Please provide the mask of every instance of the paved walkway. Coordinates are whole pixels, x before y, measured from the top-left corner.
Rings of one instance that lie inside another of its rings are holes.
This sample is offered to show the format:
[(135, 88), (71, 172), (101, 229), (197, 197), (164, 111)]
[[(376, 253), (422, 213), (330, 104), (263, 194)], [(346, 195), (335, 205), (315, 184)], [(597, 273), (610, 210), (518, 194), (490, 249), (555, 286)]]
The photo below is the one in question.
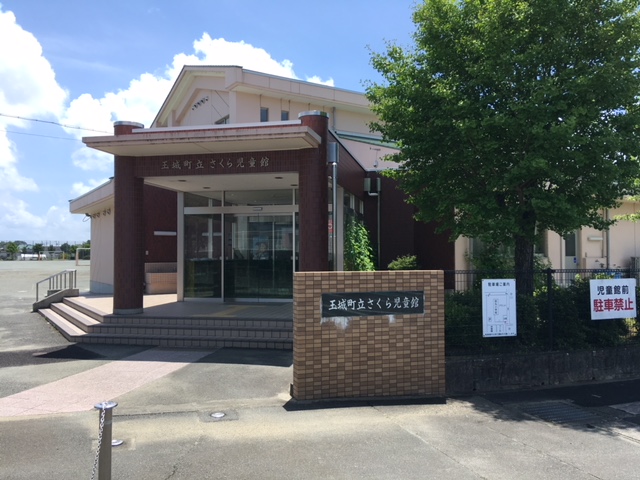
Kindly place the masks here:
[[(89, 479), (97, 452), (99, 416), (93, 405), (109, 400), (118, 402), (113, 418), (113, 436), (125, 442), (112, 451), (112, 478), (144, 480), (239, 479), (341, 479), (572, 480), (636, 480), (640, 471), (640, 419), (635, 416), (640, 394), (640, 381), (587, 385), (579, 387), (447, 399), (445, 404), (355, 405), (348, 408), (303, 408), (290, 402), (289, 388), (292, 377), (291, 352), (229, 349), (207, 352), (93, 344), (84, 346), (70, 345), (38, 315), (28, 310), (34, 296), (32, 275), (18, 262), (0, 262), (0, 435), (0, 478), (14, 480)], [(250, 308), (226, 313), (250, 315)], [(569, 416), (580, 412), (579, 421)], [(554, 418), (547, 419), (551, 407)]]
[(92, 369), (0, 399), (0, 417), (5, 417), (78, 412), (90, 410), (96, 405), (104, 401), (109, 401), (178, 370), (189, 364), (198, 360), (211, 353), (210, 351), (169, 350), (156, 348), (141, 352), (118, 361), (114, 361)]

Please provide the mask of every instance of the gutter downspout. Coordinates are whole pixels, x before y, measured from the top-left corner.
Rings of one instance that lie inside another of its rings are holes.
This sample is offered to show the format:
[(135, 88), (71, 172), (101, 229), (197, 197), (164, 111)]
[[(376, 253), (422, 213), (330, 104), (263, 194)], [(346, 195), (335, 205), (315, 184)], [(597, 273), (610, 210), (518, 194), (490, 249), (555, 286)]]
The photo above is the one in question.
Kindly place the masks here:
[(332, 167), (332, 212), (333, 234), (332, 240), (333, 258), (333, 270), (338, 271), (338, 227), (337, 223), (338, 197), (338, 183), (337, 179), (338, 171), (339, 149), (339, 144), (336, 142), (328, 144), (328, 160)]
[(378, 177), (376, 178), (377, 186), (377, 192), (378, 194), (377, 199), (377, 258), (377, 264), (379, 271), (381, 268), (381, 216), (381, 179), (378, 172)]

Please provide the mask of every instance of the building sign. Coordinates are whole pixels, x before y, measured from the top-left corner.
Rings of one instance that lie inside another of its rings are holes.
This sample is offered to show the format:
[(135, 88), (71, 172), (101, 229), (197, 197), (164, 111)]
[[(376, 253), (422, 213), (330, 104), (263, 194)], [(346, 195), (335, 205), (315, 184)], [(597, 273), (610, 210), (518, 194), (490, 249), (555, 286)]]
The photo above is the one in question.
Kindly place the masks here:
[(637, 316), (636, 307), (636, 279), (592, 279), (590, 282), (590, 301), (591, 319), (596, 320), (630, 318), (633, 318)]
[(322, 318), (385, 315), (412, 314), (424, 314), (424, 291), (391, 291), (389, 292), (355, 292), (322, 294)]
[(482, 281), (482, 290), (483, 300), (482, 304), (483, 312), (483, 337), (493, 337), (516, 336), (517, 332), (516, 300), (515, 285), (515, 279), (490, 279)]
[(160, 164), (160, 169), (171, 171), (175, 173), (179, 172), (192, 171), (203, 173), (208, 173), (221, 172), (232, 169), (251, 171), (258, 171), (269, 166), (270, 160), (268, 156), (255, 157), (251, 156), (247, 157), (241, 156), (236, 157), (232, 156), (226, 156), (222, 157), (215, 157), (208, 160), (194, 160), (190, 159), (180, 160), (162, 160)]

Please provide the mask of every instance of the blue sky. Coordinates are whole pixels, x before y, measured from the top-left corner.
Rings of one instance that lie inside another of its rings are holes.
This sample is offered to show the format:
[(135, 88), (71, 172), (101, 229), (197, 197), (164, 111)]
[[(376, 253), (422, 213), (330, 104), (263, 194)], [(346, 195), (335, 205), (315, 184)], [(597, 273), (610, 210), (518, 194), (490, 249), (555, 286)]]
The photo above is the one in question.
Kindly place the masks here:
[(411, 17), (415, 0), (327, 0), (323, 2), (231, 0), (109, 0), (0, 0), (0, 241), (19, 240), (48, 243), (81, 242), (90, 238), (90, 227), (82, 216), (69, 214), (69, 201), (113, 176), (112, 157), (84, 148), (80, 137), (111, 133), (114, 120), (136, 121), (149, 126), (183, 64), (238, 65), (253, 70), (332, 85), (339, 88), (364, 92), (363, 81), (380, 79), (370, 64), (370, 51), (382, 52), (387, 41), (410, 47), (414, 27)]

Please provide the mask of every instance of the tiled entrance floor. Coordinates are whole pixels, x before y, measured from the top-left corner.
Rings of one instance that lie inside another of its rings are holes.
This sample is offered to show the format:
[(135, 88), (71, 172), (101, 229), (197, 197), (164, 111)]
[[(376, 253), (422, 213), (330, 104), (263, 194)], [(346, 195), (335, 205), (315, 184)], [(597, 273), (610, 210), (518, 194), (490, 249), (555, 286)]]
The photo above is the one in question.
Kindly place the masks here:
[[(245, 318), (271, 320), (291, 320), (293, 316), (293, 305), (291, 301), (257, 303), (245, 302), (230, 302), (220, 303), (205, 301), (189, 301), (177, 302), (177, 294), (167, 294), (165, 295), (145, 295), (143, 301), (143, 313), (135, 316), (150, 317), (204, 318), (209, 317), (220, 318), (224, 317), (233, 318)], [(113, 311), (113, 296), (85, 296), (73, 297), (72, 300), (83, 304), (103, 315), (111, 315)]]

